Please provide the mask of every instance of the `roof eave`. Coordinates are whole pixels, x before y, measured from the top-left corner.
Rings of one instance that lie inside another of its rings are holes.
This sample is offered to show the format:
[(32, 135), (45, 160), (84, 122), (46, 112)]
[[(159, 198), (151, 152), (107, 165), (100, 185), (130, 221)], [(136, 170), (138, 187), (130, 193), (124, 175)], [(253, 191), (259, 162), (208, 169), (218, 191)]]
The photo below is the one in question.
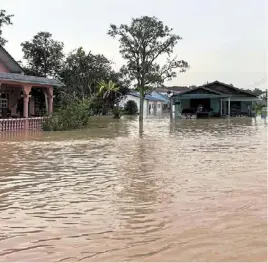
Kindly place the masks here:
[(7, 81), (7, 82), (22, 83), (35, 85), (42, 86), (50, 86), (61, 87), (65, 87), (66, 85), (61, 82), (57, 84), (48, 84), (35, 82), (20, 80), (14, 80), (2, 78), (0, 80)]

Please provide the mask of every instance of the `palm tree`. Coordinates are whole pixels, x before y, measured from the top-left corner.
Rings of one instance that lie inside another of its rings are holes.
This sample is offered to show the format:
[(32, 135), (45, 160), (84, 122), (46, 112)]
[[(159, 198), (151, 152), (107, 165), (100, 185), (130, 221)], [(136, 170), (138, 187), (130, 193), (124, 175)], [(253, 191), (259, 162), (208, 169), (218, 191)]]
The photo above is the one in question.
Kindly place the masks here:
[[(114, 111), (114, 115), (116, 111), (117, 112), (119, 112), (115, 115), (118, 115), (119, 119), (121, 117), (117, 114), (120, 114), (120, 111), (118, 107), (118, 96), (119, 98), (121, 94), (119, 91), (119, 87), (112, 81), (107, 82), (103, 81), (99, 82), (97, 87), (98, 89), (98, 96), (100, 96), (103, 100), (103, 112), (105, 107), (105, 101)], [(117, 107), (113, 108), (113, 107), (115, 103)]]
[(118, 95), (120, 95), (119, 88), (114, 82), (110, 80), (111, 81), (107, 82), (103, 81), (99, 82), (98, 87), (98, 93), (105, 101), (106, 99), (109, 100), (113, 99)]

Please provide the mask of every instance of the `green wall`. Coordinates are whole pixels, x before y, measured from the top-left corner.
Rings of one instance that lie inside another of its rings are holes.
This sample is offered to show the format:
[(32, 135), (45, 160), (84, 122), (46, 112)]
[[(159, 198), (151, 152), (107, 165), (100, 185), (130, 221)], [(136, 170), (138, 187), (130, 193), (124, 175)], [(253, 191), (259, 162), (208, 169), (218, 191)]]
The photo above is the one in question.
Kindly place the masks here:
[(241, 104), (241, 112), (246, 113), (248, 113), (249, 112), (248, 107), (249, 106), (253, 105), (252, 104), (252, 102), (244, 101), (242, 101)]
[(214, 110), (212, 111), (216, 113), (220, 112), (220, 100), (218, 99), (212, 99), (210, 100), (211, 108)]
[(182, 100), (181, 101), (181, 109), (190, 108), (190, 99), (184, 99)]

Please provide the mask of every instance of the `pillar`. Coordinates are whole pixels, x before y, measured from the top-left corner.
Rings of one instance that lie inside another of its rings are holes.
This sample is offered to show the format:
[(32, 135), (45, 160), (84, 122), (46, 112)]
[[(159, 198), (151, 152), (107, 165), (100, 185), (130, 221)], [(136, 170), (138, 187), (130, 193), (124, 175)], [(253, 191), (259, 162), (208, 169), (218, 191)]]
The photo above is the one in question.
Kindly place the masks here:
[(170, 105), (170, 119), (174, 118), (173, 117), (173, 100), (174, 99), (170, 98), (170, 103), (169, 101)]
[(222, 117), (223, 113), (223, 102), (221, 98), (220, 103), (220, 114)]
[(23, 88), (23, 116), (24, 118), (28, 118), (29, 116), (29, 100), (30, 96), (29, 94), (31, 90), (31, 85), (24, 85)]
[(53, 113), (53, 87), (51, 86), (49, 86), (45, 88), (44, 87), (43, 91), (45, 98), (45, 102), (47, 114), (50, 115)]
[(228, 115), (230, 118), (230, 96), (228, 99)]
[(47, 93), (48, 97), (47, 95), (48, 103), (48, 113), (50, 116), (53, 112), (53, 88), (54, 87), (50, 86), (48, 87), (47, 88)]

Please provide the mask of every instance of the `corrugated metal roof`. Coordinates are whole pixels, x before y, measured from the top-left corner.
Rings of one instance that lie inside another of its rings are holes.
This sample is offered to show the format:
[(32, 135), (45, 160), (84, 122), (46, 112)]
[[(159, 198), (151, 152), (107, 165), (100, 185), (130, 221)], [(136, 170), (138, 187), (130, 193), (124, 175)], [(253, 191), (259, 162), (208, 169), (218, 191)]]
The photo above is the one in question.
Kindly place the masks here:
[(169, 102), (169, 97), (161, 94), (162, 93), (156, 92), (158, 91), (153, 91), (151, 94), (151, 96), (158, 98), (160, 98), (160, 99), (165, 101), (168, 102)]
[(61, 82), (57, 80), (41, 77), (31, 76), (20, 74), (12, 73), (8, 73), (0, 72), (0, 80), (16, 82), (21, 83), (26, 83), (40, 85), (59, 86), (66, 86)]
[[(144, 97), (145, 100), (154, 101), (166, 101), (163, 99), (159, 98), (149, 95), (145, 95), (145, 99)], [(141, 95), (137, 92), (129, 92), (128, 94), (139, 98), (140, 96)]]

